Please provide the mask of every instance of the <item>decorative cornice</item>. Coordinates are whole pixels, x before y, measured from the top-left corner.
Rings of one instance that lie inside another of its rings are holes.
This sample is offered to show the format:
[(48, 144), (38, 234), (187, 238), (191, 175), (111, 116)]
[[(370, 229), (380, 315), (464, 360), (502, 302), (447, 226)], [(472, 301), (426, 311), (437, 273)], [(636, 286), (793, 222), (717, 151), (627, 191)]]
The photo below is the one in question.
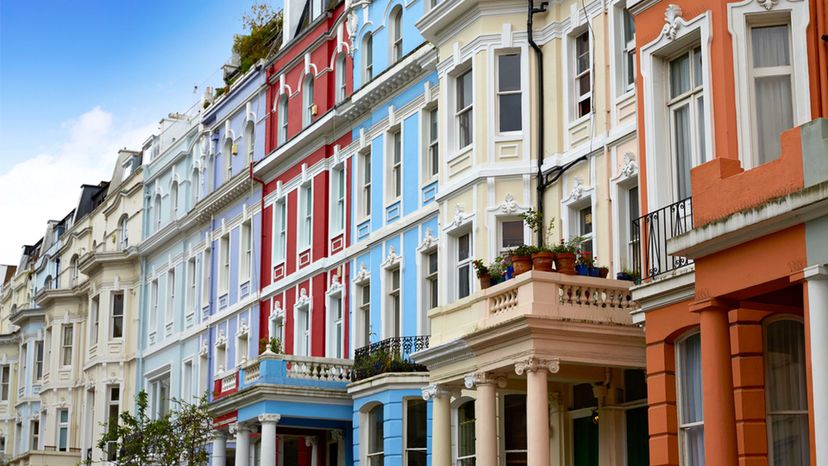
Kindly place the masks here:
[(515, 363), (515, 373), (518, 375), (522, 375), (526, 372), (535, 372), (539, 370), (547, 370), (548, 372), (553, 374), (558, 372), (560, 368), (560, 363), (558, 358), (546, 359), (542, 359), (532, 356), (524, 360)]
[(515, 213), (518, 209), (518, 205), (511, 193), (507, 193), (504, 201), (499, 207), (502, 212), (507, 214), (511, 214)]
[(303, 306), (310, 305), (311, 299), (308, 295), (307, 292), (306, 288), (301, 288), (300, 291), (300, 295), (297, 300), (294, 306), (294, 308), (298, 308)]
[(447, 389), (442, 385), (432, 384), (422, 388), (422, 398), (427, 401), (439, 397), (449, 397), (449, 398), (453, 395), (452, 391)]
[(402, 256), (398, 255), (394, 246), (389, 246), (388, 254), (384, 261), (381, 264), (382, 268), (386, 269), (390, 269), (399, 266), (402, 260)]
[(635, 176), (638, 172), (638, 165), (633, 154), (629, 152), (624, 154), (624, 164), (621, 168), (619, 172), (619, 177), (625, 178), (629, 178)]
[(364, 263), (360, 263), (359, 267), (359, 271), (354, 275), (353, 282), (355, 284), (361, 284), (366, 282), (370, 280), (370, 273)]
[(426, 228), (425, 234), (422, 242), (418, 245), (417, 250), (420, 252), (424, 252), (432, 250), (438, 246), (438, 239), (434, 236), (431, 227)]
[(772, 10), (778, 3), (778, 0), (757, 0), (760, 6), (764, 8), (768, 11)]

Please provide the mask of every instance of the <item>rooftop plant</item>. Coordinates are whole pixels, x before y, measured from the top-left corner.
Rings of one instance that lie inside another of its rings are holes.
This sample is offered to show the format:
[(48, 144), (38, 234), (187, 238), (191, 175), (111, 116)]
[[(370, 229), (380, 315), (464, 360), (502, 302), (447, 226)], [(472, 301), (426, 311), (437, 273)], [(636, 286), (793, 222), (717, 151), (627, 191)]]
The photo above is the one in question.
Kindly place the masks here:
[(249, 12), (243, 15), (242, 21), (247, 34), (239, 34), (234, 37), (233, 52), (238, 54), (240, 61), (238, 71), (228, 78), (228, 86), (238, 76), (242, 75), (261, 59), (266, 58), (270, 55), (282, 34), (282, 11), (275, 11), (268, 3), (262, 2), (253, 4)]

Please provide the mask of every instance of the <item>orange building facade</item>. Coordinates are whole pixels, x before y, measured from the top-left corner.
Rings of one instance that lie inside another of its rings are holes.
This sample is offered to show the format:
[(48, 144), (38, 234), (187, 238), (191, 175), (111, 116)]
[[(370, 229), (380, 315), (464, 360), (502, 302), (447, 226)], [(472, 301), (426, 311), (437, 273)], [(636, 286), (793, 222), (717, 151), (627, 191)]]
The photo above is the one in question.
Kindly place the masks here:
[(680, 0), (664, 1), (628, 0), (627, 5), (635, 19), (642, 217), (632, 222), (631, 235), (639, 251), (637, 268), (642, 279), (632, 295), (642, 306), (635, 318), (645, 326), (649, 409), (650, 457), (651, 465), (828, 465), (828, 118), (828, 2), (824, 0)]

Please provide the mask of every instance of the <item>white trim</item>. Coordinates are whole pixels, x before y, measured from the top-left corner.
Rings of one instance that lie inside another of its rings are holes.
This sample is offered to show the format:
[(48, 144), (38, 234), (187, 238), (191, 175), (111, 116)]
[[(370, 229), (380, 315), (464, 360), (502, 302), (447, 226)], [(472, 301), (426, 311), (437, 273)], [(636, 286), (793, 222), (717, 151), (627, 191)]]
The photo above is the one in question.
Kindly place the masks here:
[[(308, 296), (308, 292), (306, 288), (300, 288), (298, 297), (294, 305), (293, 316), (294, 343), (293, 352), (294, 355), (303, 356), (310, 356), (312, 353), (313, 331), (312, 306), (312, 301)], [(307, 313), (307, 330), (308, 334), (307, 339), (307, 346), (304, 350), (304, 354), (299, 352), (300, 330), (298, 324), (298, 316), (301, 308), (305, 308)]]

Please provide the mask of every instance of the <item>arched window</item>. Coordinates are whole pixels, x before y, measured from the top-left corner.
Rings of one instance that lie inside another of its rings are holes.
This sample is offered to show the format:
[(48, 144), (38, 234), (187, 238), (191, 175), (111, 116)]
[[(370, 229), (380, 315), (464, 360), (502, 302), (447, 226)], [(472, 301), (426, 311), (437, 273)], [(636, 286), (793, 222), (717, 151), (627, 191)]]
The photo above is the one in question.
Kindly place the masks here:
[(768, 442), (768, 457), (770, 466), (793, 465), (810, 465), (807, 393), (805, 371), (804, 327), (801, 321), (789, 319), (775, 321), (767, 325), (765, 335), (765, 364)]
[(383, 405), (379, 404), (370, 409), (367, 414), (367, 421), (368, 441), (366, 453), (368, 466), (382, 466), (384, 463), (384, 409)]
[(312, 123), (315, 112), (314, 97), (314, 79), (312, 74), (308, 74), (305, 78), (303, 93), (303, 127), (307, 127)]
[(390, 31), (389, 36), (391, 40), (390, 49), (392, 53), (392, 63), (401, 60), (403, 56), (402, 20), (402, 6), (396, 6), (392, 11), (390, 17)]
[(701, 347), (700, 333), (696, 332), (683, 338), (676, 343), (676, 378), (678, 402), (679, 434), (680, 449), (683, 457), (681, 464), (691, 466), (704, 464), (704, 428), (702, 390)]
[(245, 140), (246, 144), (245, 147), (246, 162), (246, 166), (248, 166), (254, 161), (255, 139), (255, 126), (253, 121), (249, 121), (246, 126), (245, 133)]
[(44, 283), (44, 289), (49, 290), (47, 289), (52, 289), (52, 282), (53, 280), (51, 275), (48, 275), (45, 280)]
[(457, 408), (457, 429), (456, 433), (457, 437), (456, 441), (457, 449), (457, 460), (456, 464), (459, 466), (475, 466), (475, 400), (468, 400)]
[(234, 145), (231, 138), (228, 134), (225, 139), (224, 149), (224, 153), (226, 166), (226, 177), (225, 181), (229, 180), (232, 176), (232, 158), (234, 149)]
[(288, 136), (288, 97), (286, 93), (285, 95), (280, 96), (278, 102), (278, 139), (277, 143), (280, 145), (286, 143)]
[(123, 215), (119, 221), (118, 226), (118, 238), (119, 250), (123, 250), (127, 249), (129, 245), (128, 232), (128, 215)]
[(179, 203), (179, 194), (178, 183), (179, 182), (175, 181), (172, 183), (170, 196), (171, 198), (171, 203), (172, 219), (178, 219)]
[(337, 57), (335, 65), (336, 71), (336, 101), (340, 102), (344, 100), (346, 96), (347, 88), (346, 89), (347, 84), (346, 55), (343, 53), (339, 53)]
[(153, 212), (156, 231), (161, 228), (161, 194), (156, 194), (153, 207)]
[(79, 281), (79, 258), (77, 254), (74, 254), (70, 260), (70, 287), (73, 287), (77, 285)]
[(364, 73), (363, 85), (369, 81), (373, 79), (373, 37), (371, 33), (366, 33), (364, 40), (363, 49), (362, 55), (363, 55), (364, 69)]

